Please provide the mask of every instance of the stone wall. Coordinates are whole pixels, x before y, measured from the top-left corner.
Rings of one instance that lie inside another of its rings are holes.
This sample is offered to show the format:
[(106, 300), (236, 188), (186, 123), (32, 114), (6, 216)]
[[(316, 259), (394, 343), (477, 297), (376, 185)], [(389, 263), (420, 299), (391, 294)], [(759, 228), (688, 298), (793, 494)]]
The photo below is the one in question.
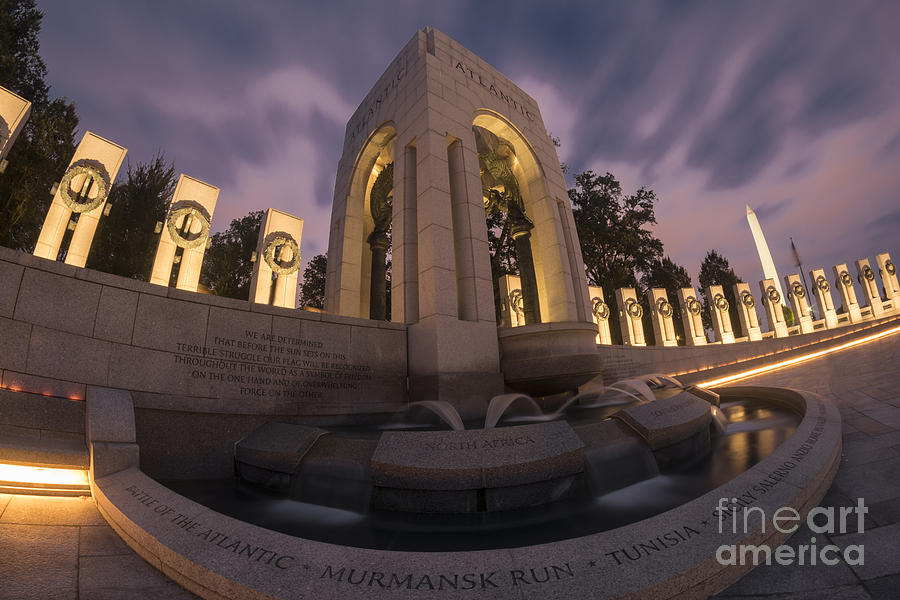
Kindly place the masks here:
[(900, 314), (889, 317), (812, 333), (781, 338), (771, 338), (750, 342), (739, 342), (731, 344), (710, 344), (702, 346), (657, 347), (653, 346), (642, 347), (597, 345), (601, 357), (603, 381), (607, 384), (623, 379), (646, 373), (661, 373), (675, 376), (684, 383), (694, 383), (733, 374), (801, 355), (826, 349), (882, 330), (900, 325)]
[(407, 349), (405, 325), (281, 308), (167, 288), (51, 261), (0, 247), (0, 385), (5, 388), (83, 401), (88, 384), (132, 391), (137, 413), (138, 440), (146, 463), (159, 466), (149, 471), (159, 476), (180, 476), (176, 462), (186, 449), (198, 452), (196, 464), (211, 467), (210, 477), (230, 471), (232, 444), (267, 420), (307, 421), (312, 417), (328, 417), (331, 421), (351, 419), (357, 414), (394, 413), (406, 404)]

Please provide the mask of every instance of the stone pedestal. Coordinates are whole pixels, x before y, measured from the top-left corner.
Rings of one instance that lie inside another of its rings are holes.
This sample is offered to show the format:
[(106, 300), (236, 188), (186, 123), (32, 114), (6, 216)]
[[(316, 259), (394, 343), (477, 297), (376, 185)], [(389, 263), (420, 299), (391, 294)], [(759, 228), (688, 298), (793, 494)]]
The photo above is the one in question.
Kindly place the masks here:
[(501, 326), (508, 327), (515, 327), (525, 325), (524, 297), (522, 292), (520, 278), (514, 275), (505, 275), (498, 280), (499, 291), (501, 304)]
[(812, 333), (814, 330), (811, 313), (808, 293), (802, 282), (799, 274), (791, 274), (785, 276), (785, 283), (788, 290), (787, 294), (791, 302), (791, 306), (794, 313), (795, 320), (794, 324), (800, 327), (800, 334)]
[(652, 288), (648, 293), (648, 298), (652, 311), (651, 319), (653, 327), (656, 343), (659, 346), (677, 346), (673, 317), (674, 317), (674, 309), (672, 305), (668, 300), (666, 290), (662, 288)]
[(22, 129), (30, 114), (31, 103), (8, 89), (0, 87), (0, 172), (4, 171), (6, 156)]
[(853, 287), (853, 278), (850, 274), (846, 264), (834, 265), (833, 270), (835, 278), (835, 286), (839, 291), (844, 311), (848, 314), (851, 323), (857, 323), (863, 320), (860, 308), (855, 291)]
[(716, 341), (718, 341), (724, 344), (734, 343), (735, 337), (730, 316), (730, 307), (728, 302), (724, 295), (722, 286), (718, 285), (714, 285), (707, 288), (707, 297), (710, 303), (710, 314)]
[(876, 254), (876, 261), (883, 285), (885, 294), (885, 300), (890, 302), (892, 311), (896, 311), (900, 310), (900, 281), (898, 281), (898, 274), (897, 268), (891, 259), (889, 253)]
[(826, 328), (831, 329), (837, 326), (838, 320), (831, 291), (831, 287), (825, 275), (824, 269), (815, 269), (809, 272), (813, 292), (820, 317), (824, 320)]
[[(81, 140), (58, 187), (40, 233), (34, 252), (39, 257), (56, 260), (67, 229), (73, 230), (65, 258), (65, 263), (78, 267), (84, 267), (100, 217), (103, 213), (109, 191), (127, 152), (125, 148), (88, 131)], [(73, 218), (73, 214), (77, 214), (77, 221)]]
[(642, 321), (643, 313), (643, 309), (637, 299), (634, 288), (622, 288), (615, 291), (618, 310), (618, 316), (624, 345), (642, 346), (646, 345)]
[(250, 298), (253, 302), (295, 309), (298, 277), (301, 260), (300, 246), (303, 226), (303, 219), (269, 207), (261, 224), (250, 288)]
[(605, 301), (603, 293), (603, 288), (600, 286), (588, 286), (591, 305), (592, 319), (597, 326), (598, 331), (596, 341), (599, 344), (611, 344), (612, 340), (610, 330), (609, 320), (612, 311)]
[(863, 298), (863, 307), (867, 306), (871, 307), (872, 316), (877, 319), (882, 317), (885, 313), (882, 303), (880, 290), (879, 290), (875, 272), (870, 265), (868, 259), (864, 258), (855, 261), (857, 273), (857, 280), (860, 284), (863, 291), (862, 300)]
[(162, 286), (169, 286), (173, 268), (175, 264), (179, 265), (175, 288), (196, 292), (198, 285), (200, 272), (209, 236), (209, 229), (220, 189), (184, 174), (180, 174), (163, 227), (152, 270), (150, 282)]
[(681, 311), (681, 317), (683, 322), (687, 346), (699, 346), (707, 344), (707, 340), (702, 321), (702, 306), (693, 288), (681, 288), (678, 292)]
[(734, 294), (738, 304), (736, 308), (738, 312), (742, 328), (749, 341), (757, 341), (762, 339), (762, 335), (756, 306), (756, 302), (750, 290), (750, 284), (741, 282), (734, 285)]
[(774, 279), (765, 279), (760, 282), (761, 297), (764, 304), (769, 326), (769, 331), (774, 333), (776, 338), (787, 337), (789, 334), (782, 307), (782, 297), (778, 290)]

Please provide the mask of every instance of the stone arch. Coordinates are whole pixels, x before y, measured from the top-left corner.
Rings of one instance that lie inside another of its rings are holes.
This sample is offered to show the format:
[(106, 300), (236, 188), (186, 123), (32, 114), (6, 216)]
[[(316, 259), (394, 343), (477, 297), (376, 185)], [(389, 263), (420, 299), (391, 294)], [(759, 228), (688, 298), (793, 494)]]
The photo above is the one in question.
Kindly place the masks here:
[(386, 166), (393, 163), (396, 137), (396, 129), (393, 121), (386, 121), (374, 129), (363, 144), (352, 166), (346, 199), (340, 228), (342, 232), (339, 243), (329, 251), (336, 257), (329, 256), (329, 278), (334, 280), (334, 286), (327, 295), (329, 303), (326, 309), (343, 315), (370, 318), (372, 249), (367, 241), (375, 228), (375, 222), (370, 205), (370, 196), (377, 177)]
[(531, 235), (531, 244), (541, 317), (541, 322), (564, 321), (573, 320), (570, 311), (574, 298), (574, 291), (566, 253), (570, 242), (564, 232), (557, 201), (551, 196), (546, 180), (544, 167), (524, 133), (505, 117), (489, 109), (479, 109), (474, 112), (473, 125), (486, 129), (512, 146), (517, 159), (513, 167), (525, 205), (526, 214), (534, 225)]

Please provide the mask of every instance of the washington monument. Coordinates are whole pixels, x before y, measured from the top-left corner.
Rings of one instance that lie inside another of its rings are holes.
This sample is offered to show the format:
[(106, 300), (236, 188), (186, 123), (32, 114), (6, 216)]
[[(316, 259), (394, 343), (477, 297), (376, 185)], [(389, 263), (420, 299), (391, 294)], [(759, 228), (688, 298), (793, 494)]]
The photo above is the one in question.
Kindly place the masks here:
[(764, 275), (764, 279), (774, 279), (774, 284), (782, 299), (785, 298), (778, 275), (776, 270), (765, 238), (755, 213), (748, 204), (746, 208), (747, 219), (758, 253)]

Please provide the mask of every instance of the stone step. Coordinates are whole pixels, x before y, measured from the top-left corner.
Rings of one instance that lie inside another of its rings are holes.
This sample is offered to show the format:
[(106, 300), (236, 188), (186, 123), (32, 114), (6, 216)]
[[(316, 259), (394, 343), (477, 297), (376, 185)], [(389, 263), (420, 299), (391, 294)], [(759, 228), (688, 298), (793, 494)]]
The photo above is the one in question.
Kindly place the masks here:
[(89, 468), (89, 455), (88, 450), (83, 440), (76, 440), (37, 438), (0, 433), (0, 463), (56, 468), (85, 469)]
[(85, 402), (6, 389), (0, 389), (0, 434), (13, 436), (45, 439), (50, 438), (64, 440), (83, 441), (85, 428), (84, 420), (85, 410)]
[(89, 454), (83, 440), (49, 439), (12, 435), (0, 433), (0, 493), (11, 494), (62, 495), (67, 496), (90, 495), (87, 473), (89, 466)]

